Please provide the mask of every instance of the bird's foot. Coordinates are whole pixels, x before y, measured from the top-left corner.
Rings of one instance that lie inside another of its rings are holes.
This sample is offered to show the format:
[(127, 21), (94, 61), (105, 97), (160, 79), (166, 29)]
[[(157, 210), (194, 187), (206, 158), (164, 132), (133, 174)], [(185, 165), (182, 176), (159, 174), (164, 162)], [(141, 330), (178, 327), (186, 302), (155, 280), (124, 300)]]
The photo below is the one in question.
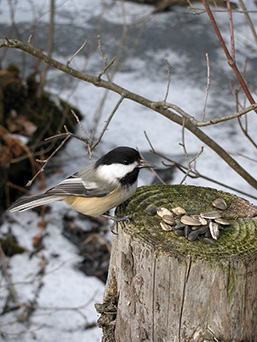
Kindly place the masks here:
[(114, 221), (110, 229), (111, 231), (114, 235), (118, 235), (117, 228), (118, 227), (117, 224), (118, 223), (122, 221), (131, 219), (134, 216), (132, 215), (127, 215), (122, 217), (118, 217), (107, 214), (102, 214), (104, 215), (100, 215), (103, 217), (111, 220)]
[(133, 218), (133, 215), (127, 215), (122, 217), (118, 217), (107, 214), (102, 214), (104, 215), (100, 215), (103, 217), (111, 220), (115, 222), (116, 223)]

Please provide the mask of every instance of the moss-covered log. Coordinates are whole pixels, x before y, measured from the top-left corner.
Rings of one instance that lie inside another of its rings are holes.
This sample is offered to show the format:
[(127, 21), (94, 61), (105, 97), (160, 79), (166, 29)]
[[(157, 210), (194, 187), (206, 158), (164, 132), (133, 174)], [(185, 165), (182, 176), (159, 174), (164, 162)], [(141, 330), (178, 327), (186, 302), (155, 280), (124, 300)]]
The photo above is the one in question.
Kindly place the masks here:
[[(118, 234), (113, 236), (113, 244), (108, 278), (103, 306), (96, 306), (102, 314), (98, 323), (103, 329), (103, 341), (131, 341), (135, 342), (148, 341), (176, 342), (193, 341), (219, 341), (252, 342), (257, 341), (257, 220), (257, 208), (246, 201), (233, 195), (213, 189), (190, 186), (151, 186), (139, 188), (136, 195), (118, 209), (117, 214), (121, 216), (129, 214), (135, 215), (133, 220), (121, 222), (118, 227)], [(150, 205), (171, 209), (180, 206), (192, 214), (213, 210), (212, 203), (218, 197), (224, 199), (229, 206), (222, 214), (231, 224), (221, 232), (220, 238), (213, 244), (206, 244), (201, 238), (192, 242), (183, 237), (176, 236), (173, 231), (165, 232), (160, 227), (160, 218), (156, 216), (148, 216), (145, 209)], [(114, 310), (113, 303), (117, 303)]]

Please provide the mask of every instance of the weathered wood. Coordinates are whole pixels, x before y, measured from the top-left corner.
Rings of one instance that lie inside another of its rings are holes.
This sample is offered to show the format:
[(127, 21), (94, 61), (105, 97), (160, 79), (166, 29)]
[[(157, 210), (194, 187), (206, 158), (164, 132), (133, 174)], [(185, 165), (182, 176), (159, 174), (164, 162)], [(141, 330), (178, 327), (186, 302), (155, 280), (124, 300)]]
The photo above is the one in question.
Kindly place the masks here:
[[(118, 215), (136, 214), (132, 221), (119, 224), (118, 235), (114, 235), (109, 273), (103, 305), (97, 305), (102, 314), (98, 324), (103, 327), (103, 341), (133, 342), (150, 341), (158, 342), (211, 341), (218, 341), (253, 342), (257, 341), (257, 221), (257, 208), (246, 201), (233, 195), (207, 188), (188, 186), (151, 186), (140, 188), (132, 199), (118, 209)], [(184, 207), (190, 213), (213, 210), (211, 203), (216, 197), (221, 197), (227, 202), (228, 206), (224, 213), (224, 217), (231, 221), (231, 225), (222, 232), (220, 238), (214, 245), (205, 244), (202, 239), (192, 242), (171, 232), (161, 230), (159, 217), (146, 215), (145, 210), (150, 203), (157, 207), (164, 206), (169, 209), (178, 206)]]

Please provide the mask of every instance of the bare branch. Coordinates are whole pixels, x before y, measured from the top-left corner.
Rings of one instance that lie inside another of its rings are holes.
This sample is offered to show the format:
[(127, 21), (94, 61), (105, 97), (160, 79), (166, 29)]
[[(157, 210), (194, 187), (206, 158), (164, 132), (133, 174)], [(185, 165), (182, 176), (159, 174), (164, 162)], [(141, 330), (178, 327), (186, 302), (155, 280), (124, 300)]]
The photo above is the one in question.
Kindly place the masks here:
[[(72, 76), (93, 84), (96, 86), (108, 89), (144, 106), (153, 110), (181, 126), (183, 125), (183, 120), (180, 115), (177, 114), (161, 105), (157, 102), (153, 102), (144, 97), (129, 91), (122, 87), (112, 82), (108, 82), (97, 77), (82, 73), (63, 64), (47, 56), (32, 46), (21, 42), (17, 40), (7, 40), (0, 39), (0, 48), (5, 47), (16, 48), (26, 52), (40, 59), (54, 67)], [(257, 180), (253, 177), (234, 159), (218, 144), (195, 125), (191, 117), (189, 118), (185, 118), (185, 128), (195, 135), (196, 137), (208, 146), (216, 153), (235, 171), (247, 182), (257, 190)], [(257, 111), (255, 105), (249, 109)]]
[(152, 108), (160, 106), (158, 107), (170, 108), (174, 110), (178, 113), (184, 118), (190, 120), (195, 126), (200, 127), (208, 126), (237, 118), (247, 113), (256, 109), (257, 109), (257, 104), (253, 104), (239, 112), (229, 115), (218, 118), (210, 119), (212, 120), (201, 122), (203, 121), (198, 121), (193, 117), (189, 114), (184, 111), (179, 107), (176, 105), (168, 103), (160, 102), (153, 102)]
[[(227, 58), (229, 66), (232, 68), (248, 99), (248, 100), (251, 104), (255, 104), (255, 102), (246, 84), (246, 83), (238, 69), (234, 59), (233, 58), (230, 54), (224, 41), (221, 34), (213, 15), (208, 3), (207, 0), (202, 0), (203, 3), (211, 21), (219, 40), (222, 47)], [(255, 109), (256, 114), (257, 113), (257, 109)]]
[[(257, 197), (233, 187), (204, 175), (193, 169), (189, 175), (188, 173), (188, 177), (193, 178), (202, 178), (208, 181), (221, 186), (228, 189), (239, 193), (245, 196), (247, 196), (256, 200), (257, 200)], [(160, 153), (158, 153), (151, 145), (151, 152), (156, 155), (164, 159), (169, 162), (169, 164), (165, 163), (162, 164), (165, 166), (173, 166), (180, 170), (184, 175), (187, 171), (187, 167), (184, 166), (171, 159)]]

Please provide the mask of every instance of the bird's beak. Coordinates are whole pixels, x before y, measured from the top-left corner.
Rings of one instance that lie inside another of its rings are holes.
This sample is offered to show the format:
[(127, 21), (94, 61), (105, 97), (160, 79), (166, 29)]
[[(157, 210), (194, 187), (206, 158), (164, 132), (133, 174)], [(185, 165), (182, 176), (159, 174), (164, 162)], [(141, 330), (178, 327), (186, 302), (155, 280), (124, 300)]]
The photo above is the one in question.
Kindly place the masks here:
[(138, 168), (156, 168), (156, 165), (152, 163), (145, 160), (141, 159), (138, 165)]

